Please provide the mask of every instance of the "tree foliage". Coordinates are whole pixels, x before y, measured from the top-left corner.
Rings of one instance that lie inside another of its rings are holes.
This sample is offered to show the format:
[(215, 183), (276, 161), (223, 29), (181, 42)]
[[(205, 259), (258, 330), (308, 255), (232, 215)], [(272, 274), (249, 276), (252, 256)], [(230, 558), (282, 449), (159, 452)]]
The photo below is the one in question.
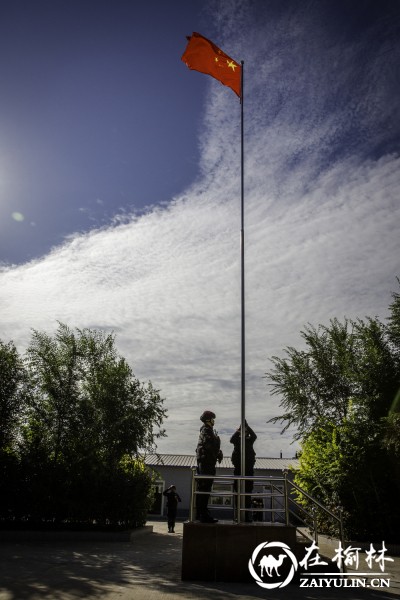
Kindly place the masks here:
[(15, 430), (21, 408), (24, 401), (25, 377), (25, 373), (22, 361), (13, 343), (4, 344), (0, 339), (0, 449), (4, 451), (11, 448), (14, 440)]
[[(126, 360), (117, 353), (114, 335), (87, 329), (74, 331), (60, 323), (53, 337), (43, 332), (34, 331), (24, 359), (17, 358), (15, 348), (9, 346), (8, 355), (14, 357), (14, 387), (3, 384), (1, 394), (11, 396), (11, 389), (18, 400), (1, 403), (15, 408), (9, 411), (8, 428), (4, 427), (4, 439), (12, 437), (15, 441), (12, 452), (13, 468), (6, 468), (7, 498), (2, 504), (2, 517), (12, 513), (14, 518), (35, 522), (46, 521), (134, 525), (143, 522), (152, 496), (152, 477), (144, 467), (140, 454), (155, 447), (157, 439), (165, 434), (161, 427), (166, 414), (159, 391), (154, 389), (150, 381), (146, 386), (136, 378)], [(25, 383), (23, 403), (17, 393), (17, 365), (23, 374), (19, 376)], [(13, 427), (13, 437), (8, 431)]]
[[(400, 441), (399, 398), (400, 378), (400, 295), (394, 294), (387, 326), (375, 318), (339, 321), (333, 318), (328, 326), (314, 327), (310, 325), (301, 333), (305, 346), (300, 350), (291, 347), (286, 350), (284, 358), (272, 357), (273, 368), (267, 375), (274, 394), (279, 394), (284, 412), (270, 421), (283, 423), (284, 431), (291, 426), (298, 428), (295, 436), (301, 443), (300, 465), (295, 481), (308, 492), (330, 508), (343, 507), (348, 535), (363, 538), (385, 536), (392, 539), (400, 530), (398, 511), (400, 496), (399, 459)], [(321, 524), (331, 532), (326, 522)], [(309, 504), (303, 497), (303, 504)]]

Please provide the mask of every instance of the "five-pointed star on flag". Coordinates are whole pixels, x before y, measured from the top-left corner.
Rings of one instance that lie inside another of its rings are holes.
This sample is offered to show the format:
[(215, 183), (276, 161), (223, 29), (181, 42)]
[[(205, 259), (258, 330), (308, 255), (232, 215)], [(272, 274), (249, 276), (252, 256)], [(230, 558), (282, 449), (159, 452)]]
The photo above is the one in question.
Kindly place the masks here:
[(188, 43), (182, 58), (183, 62), (191, 69), (210, 75), (232, 89), (241, 98), (241, 66), (213, 43), (199, 33), (193, 32), (192, 36), (188, 37)]

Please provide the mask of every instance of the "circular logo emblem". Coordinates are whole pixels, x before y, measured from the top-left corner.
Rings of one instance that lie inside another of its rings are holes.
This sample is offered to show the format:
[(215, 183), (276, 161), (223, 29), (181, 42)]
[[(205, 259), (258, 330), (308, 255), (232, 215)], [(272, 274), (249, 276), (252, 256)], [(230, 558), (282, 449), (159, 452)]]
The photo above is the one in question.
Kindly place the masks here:
[[(249, 562), (248, 566), (250, 573), (258, 585), (266, 589), (281, 588), (290, 583), (298, 567), (297, 559), (288, 546), (282, 542), (266, 542), (258, 545), (255, 549)], [(291, 563), (289, 572), (282, 577), (279, 571), (283, 564), (288, 562), (288, 559)], [(262, 578), (270, 578), (269, 582), (264, 582)], [(256, 567), (259, 571), (259, 574), (256, 570)]]

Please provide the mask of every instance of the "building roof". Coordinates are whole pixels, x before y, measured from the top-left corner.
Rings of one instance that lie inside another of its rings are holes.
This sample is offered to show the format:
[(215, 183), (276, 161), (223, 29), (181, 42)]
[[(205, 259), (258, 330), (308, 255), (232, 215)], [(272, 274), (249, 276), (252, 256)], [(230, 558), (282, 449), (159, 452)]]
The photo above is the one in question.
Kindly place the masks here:
[[(148, 454), (145, 458), (146, 465), (153, 467), (165, 466), (168, 467), (184, 467), (188, 468), (193, 467), (197, 464), (195, 455), (163, 454)], [(266, 470), (276, 470), (280, 471), (291, 467), (298, 468), (299, 464), (299, 460), (296, 458), (280, 458), (256, 457), (255, 469)], [(233, 469), (233, 465), (230, 456), (223, 458), (222, 463), (216, 466), (219, 468)]]

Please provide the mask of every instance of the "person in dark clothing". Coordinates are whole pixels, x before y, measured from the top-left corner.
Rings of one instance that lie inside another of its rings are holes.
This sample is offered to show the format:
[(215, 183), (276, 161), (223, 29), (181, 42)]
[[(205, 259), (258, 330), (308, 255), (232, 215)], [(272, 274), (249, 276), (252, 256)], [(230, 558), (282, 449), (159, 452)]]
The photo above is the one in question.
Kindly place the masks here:
[(252, 501), (253, 515), (253, 520), (256, 521), (263, 521), (263, 514), (262, 510), (264, 507), (262, 498), (259, 498), (253, 497)]
[[(223, 456), (220, 446), (220, 439), (213, 428), (216, 415), (211, 411), (204, 411), (200, 418), (203, 423), (200, 432), (196, 450), (197, 466), (197, 472), (201, 475), (216, 475), (216, 465), (217, 461), (221, 463)], [(196, 501), (197, 517), (202, 523), (215, 523), (219, 520), (213, 518), (208, 511), (208, 503), (213, 481), (213, 478), (198, 480), (197, 487), (197, 491), (207, 493), (197, 495)]]
[(180, 496), (177, 494), (175, 485), (172, 485), (164, 491), (163, 494), (167, 499), (167, 509), (168, 531), (170, 533), (175, 533), (174, 529), (176, 520), (178, 502), (182, 502)]
[[(253, 447), (254, 443), (257, 438), (257, 436), (245, 420), (245, 470), (244, 474), (247, 476), (253, 476), (256, 454)], [(232, 453), (232, 462), (234, 466), (234, 475), (241, 475), (241, 426), (240, 426), (231, 437), (230, 442), (234, 445), (234, 449)], [(253, 487), (253, 481), (245, 481), (245, 494), (251, 494)], [(245, 496), (245, 501), (244, 506), (247, 510), (251, 508), (251, 496)], [(245, 510), (245, 520), (251, 523), (252, 519), (251, 512)], [(237, 491), (237, 481), (235, 481), (234, 490)]]

